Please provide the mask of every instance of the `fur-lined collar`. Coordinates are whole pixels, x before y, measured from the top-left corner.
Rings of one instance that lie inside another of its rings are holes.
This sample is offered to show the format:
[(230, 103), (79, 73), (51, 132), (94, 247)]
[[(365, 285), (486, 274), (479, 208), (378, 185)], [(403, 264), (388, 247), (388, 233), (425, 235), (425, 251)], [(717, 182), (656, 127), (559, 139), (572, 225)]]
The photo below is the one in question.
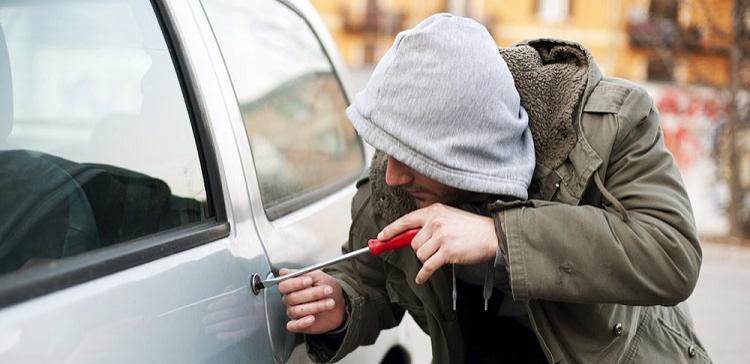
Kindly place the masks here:
[(574, 123), (577, 107), (586, 88), (589, 68), (592, 62), (586, 51), (576, 44), (549, 40), (539, 40), (499, 50), (506, 62), (513, 76), (516, 87), (521, 97), (521, 103), (529, 116), (529, 123), (535, 147), (536, 163), (554, 170), (561, 165), (577, 142), (577, 135)]

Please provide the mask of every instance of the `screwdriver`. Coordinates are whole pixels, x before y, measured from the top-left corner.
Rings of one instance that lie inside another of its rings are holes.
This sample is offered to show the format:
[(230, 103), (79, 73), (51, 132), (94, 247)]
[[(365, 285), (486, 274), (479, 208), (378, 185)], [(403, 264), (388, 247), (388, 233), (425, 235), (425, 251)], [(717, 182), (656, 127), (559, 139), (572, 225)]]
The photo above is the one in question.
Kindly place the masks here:
[(284, 281), (327, 266), (365, 254), (369, 254), (372, 256), (377, 256), (386, 251), (390, 251), (399, 249), (403, 247), (410, 246), (411, 242), (420, 229), (416, 228), (404, 232), (388, 240), (384, 241), (376, 239), (370, 239), (368, 242), (368, 247), (362, 248), (333, 259), (301, 269), (289, 274), (283, 276), (271, 278), (263, 281), (257, 274), (253, 275), (251, 284), (254, 292), (260, 291), (260, 290), (277, 284)]

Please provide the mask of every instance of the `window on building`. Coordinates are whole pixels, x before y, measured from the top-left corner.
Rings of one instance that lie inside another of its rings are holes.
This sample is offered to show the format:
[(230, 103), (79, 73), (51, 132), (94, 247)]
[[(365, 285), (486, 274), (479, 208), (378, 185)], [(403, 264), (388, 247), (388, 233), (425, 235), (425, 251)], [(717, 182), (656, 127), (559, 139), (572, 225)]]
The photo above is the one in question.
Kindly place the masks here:
[(571, 16), (571, 0), (537, 0), (536, 5), (536, 13), (542, 22), (553, 23), (560, 23), (565, 21)]

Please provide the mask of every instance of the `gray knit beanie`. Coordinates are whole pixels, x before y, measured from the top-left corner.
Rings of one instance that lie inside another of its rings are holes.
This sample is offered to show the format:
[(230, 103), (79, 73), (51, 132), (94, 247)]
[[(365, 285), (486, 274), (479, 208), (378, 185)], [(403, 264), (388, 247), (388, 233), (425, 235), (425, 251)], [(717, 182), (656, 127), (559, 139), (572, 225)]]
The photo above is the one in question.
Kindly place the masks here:
[(398, 34), (393, 45), (379, 62), (364, 90), (357, 94), (347, 113), (355, 128), (365, 141), (424, 175), (449, 186), (468, 191), (514, 196), (525, 200), (535, 164), (534, 149), (526, 111), (520, 106), (520, 98), (507, 65), (500, 55), (492, 37), (482, 25), (473, 20), (446, 14), (436, 14), (423, 21), (414, 28)]

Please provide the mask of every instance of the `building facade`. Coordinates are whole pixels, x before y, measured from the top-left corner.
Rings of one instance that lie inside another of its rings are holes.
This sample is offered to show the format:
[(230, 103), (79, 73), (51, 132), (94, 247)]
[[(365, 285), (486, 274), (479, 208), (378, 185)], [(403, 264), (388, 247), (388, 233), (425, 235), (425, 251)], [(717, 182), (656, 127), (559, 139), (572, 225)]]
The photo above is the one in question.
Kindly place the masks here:
[(477, 19), (489, 29), (499, 46), (506, 46), (525, 39), (544, 37), (568, 39), (581, 43), (590, 50), (605, 74), (640, 81), (670, 82), (725, 87), (729, 84), (729, 50), (731, 39), (732, 0), (460, 0), (312, 0), (313, 4), (321, 14), (349, 65), (354, 68), (365, 67), (374, 64), (390, 46), (396, 34), (401, 30), (412, 27), (432, 13), (447, 11)]

